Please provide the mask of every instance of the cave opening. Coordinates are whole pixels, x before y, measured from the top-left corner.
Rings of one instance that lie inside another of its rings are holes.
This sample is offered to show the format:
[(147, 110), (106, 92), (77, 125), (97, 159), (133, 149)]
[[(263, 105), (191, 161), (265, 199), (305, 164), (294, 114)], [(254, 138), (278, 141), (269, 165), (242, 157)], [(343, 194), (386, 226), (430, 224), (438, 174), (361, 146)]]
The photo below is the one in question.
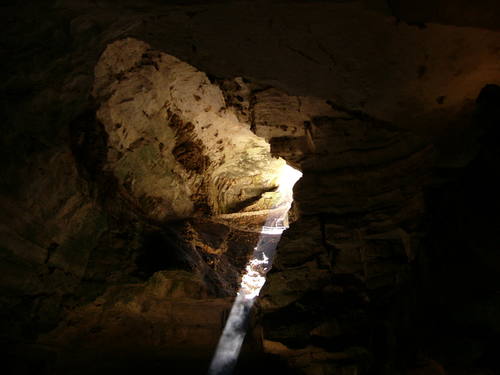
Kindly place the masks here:
[(144, 245), (135, 258), (136, 268), (135, 275), (146, 281), (167, 277), (181, 269), (199, 275), (211, 295), (235, 297), (209, 369), (210, 374), (229, 374), (234, 370), (244, 339), (251, 310), (264, 284), (282, 234), (289, 225), (288, 213), (293, 203), (293, 187), (302, 176), (302, 172), (288, 164), (283, 157), (273, 154), (269, 140), (259, 133), (228, 104), (230, 98), (202, 72), (172, 56), (153, 50), (144, 42), (129, 38), (111, 43), (103, 53), (96, 67), (93, 94), (98, 105), (96, 115), (98, 122), (106, 132), (107, 152), (102, 168), (110, 171), (126, 204), (132, 204), (138, 215), (147, 218), (161, 227), (173, 219), (181, 223), (181, 236), (192, 242), (192, 249), (182, 255), (161, 230), (145, 237)]
[(302, 173), (289, 165), (285, 165), (280, 172), (277, 190), (280, 195), (278, 202), (271, 209), (261, 229), (257, 244), (254, 248), (252, 256), (245, 268), (237, 295), (226, 322), (208, 371), (209, 375), (231, 375), (236, 365), (246, 332), (250, 311), (266, 280), (266, 275), (271, 268), (278, 244), (282, 234), (288, 225), (288, 214), (293, 202), (293, 186), (302, 177)]

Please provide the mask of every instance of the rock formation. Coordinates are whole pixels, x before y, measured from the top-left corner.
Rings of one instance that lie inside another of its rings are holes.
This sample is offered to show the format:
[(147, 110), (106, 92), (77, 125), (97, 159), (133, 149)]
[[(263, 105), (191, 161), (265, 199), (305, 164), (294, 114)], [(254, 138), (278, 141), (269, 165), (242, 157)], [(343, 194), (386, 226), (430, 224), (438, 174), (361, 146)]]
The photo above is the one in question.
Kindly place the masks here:
[(251, 315), (248, 334), (236, 373), (323, 374), (466, 374), (489, 375), (498, 373), (500, 263), (495, 232), (498, 225), (497, 147), (500, 100), (500, 40), (497, 5), (488, 0), (423, 2), (417, 9), (410, 1), (258, 1), (182, 2), (172, 1), (125, 2), (57, 0), (46, 4), (2, 5), (5, 66), (2, 81), (2, 121), (0, 187), (1, 344), (6, 361), (0, 372), (62, 374), (159, 371), (172, 374), (205, 373), (264, 220), (280, 209), (279, 178), (287, 163), (304, 173), (294, 190), (294, 201), (272, 270)]

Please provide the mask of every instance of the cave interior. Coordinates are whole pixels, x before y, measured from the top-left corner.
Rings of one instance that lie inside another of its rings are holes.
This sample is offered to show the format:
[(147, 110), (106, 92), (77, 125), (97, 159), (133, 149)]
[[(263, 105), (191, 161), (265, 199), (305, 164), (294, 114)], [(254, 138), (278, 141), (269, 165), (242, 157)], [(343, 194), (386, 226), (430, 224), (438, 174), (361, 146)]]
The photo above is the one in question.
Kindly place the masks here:
[[(496, 0), (212, 0), (49, 0), (29, 2), (7, 0), (0, 3), (2, 34), (0, 173), (0, 316), (1, 374), (134, 374), (138, 373), (205, 374), (254, 251), (266, 238), (276, 252), (272, 266), (257, 266), (253, 274), (268, 277), (245, 322), (246, 336), (233, 374), (358, 375), (500, 375), (500, 243), (495, 233), (500, 227), (500, 63), (500, 3)], [(291, 194), (283, 189), (290, 169), (302, 173)]]

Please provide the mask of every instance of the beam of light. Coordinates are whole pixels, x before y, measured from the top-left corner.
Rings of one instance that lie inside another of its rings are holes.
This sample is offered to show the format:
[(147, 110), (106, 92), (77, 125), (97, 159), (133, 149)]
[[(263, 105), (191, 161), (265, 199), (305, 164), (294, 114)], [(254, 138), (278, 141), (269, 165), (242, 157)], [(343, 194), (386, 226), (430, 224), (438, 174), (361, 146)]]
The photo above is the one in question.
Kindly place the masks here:
[(293, 201), (293, 186), (302, 176), (301, 172), (285, 164), (279, 175), (277, 193), (281, 196), (275, 208), (280, 208), (279, 213), (275, 213), (268, 216), (264, 225), (261, 230), (258, 242), (254, 249), (252, 257), (246, 266), (237, 296), (231, 310), (208, 371), (208, 375), (230, 375), (234, 370), (246, 332), (246, 327), (251, 309), (265, 282), (267, 273), (271, 268), (276, 249), (283, 231), (287, 228), (287, 214)]

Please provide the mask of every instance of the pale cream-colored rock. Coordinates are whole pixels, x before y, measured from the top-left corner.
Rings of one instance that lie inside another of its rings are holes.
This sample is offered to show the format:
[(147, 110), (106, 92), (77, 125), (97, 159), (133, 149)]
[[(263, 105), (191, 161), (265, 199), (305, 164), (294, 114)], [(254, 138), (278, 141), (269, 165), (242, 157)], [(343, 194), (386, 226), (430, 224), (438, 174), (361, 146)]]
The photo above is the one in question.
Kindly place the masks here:
[(93, 94), (100, 103), (96, 116), (103, 124), (108, 135), (108, 156), (106, 168), (111, 170), (135, 201), (150, 216), (159, 220), (192, 216), (196, 211), (196, 206), (204, 203), (214, 213), (225, 213), (238, 211), (258, 199), (264, 193), (276, 187), (278, 175), (285, 164), (284, 160), (272, 157), (269, 144), (251, 132), (248, 125), (240, 122), (233, 111), (227, 110), (222, 92), (219, 87), (211, 83), (204, 73), (172, 56), (152, 50), (146, 43), (130, 38), (112, 43), (107, 47), (95, 69), (96, 78)]

